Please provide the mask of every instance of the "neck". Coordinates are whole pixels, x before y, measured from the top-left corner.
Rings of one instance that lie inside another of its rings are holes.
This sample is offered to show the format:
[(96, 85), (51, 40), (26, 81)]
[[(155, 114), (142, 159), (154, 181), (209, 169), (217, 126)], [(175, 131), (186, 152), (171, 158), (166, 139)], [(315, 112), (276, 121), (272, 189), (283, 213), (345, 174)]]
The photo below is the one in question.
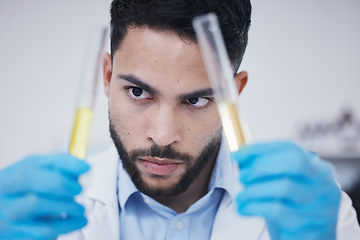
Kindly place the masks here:
[(209, 182), (212, 174), (213, 168), (216, 160), (216, 156), (213, 160), (208, 163), (202, 171), (199, 176), (189, 187), (186, 191), (178, 195), (173, 197), (163, 198), (156, 198), (155, 200), (172, 209), (176, 212), (179, 213), (185, 212), (189, 207), (201, 198), (207, 194), (208, 190)]

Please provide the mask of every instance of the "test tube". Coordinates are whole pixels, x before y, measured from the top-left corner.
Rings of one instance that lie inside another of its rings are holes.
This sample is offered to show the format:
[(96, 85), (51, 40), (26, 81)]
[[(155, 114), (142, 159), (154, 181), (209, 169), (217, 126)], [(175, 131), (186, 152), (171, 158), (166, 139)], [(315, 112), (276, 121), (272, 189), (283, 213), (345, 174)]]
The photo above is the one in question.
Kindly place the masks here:
[(250, 140), (250, 134), (244, 119), (240, 114), (237, 104), (238, 95), (236, 85), (233, 77), (233, 73), (223, 39), (217, 17), (214, 13), (210, 13), (194, 18), (193, 23), (194, 28), (198, 42), (214, 93), (215, 100), (217, 104), (223, 127), (229, 147), (232, 152), (236, 151), (245, 144), (249, 144)]
[(101, 71), (101, 62), (108, 36), (108, 27), (92, 27), (88, 39), (88, 45), (85, 51), (86, 51), (80, 82), (79, 89), (77, 97), (77, 101), (75, 117), (73, 125), (72, 133), (68, 151), (72, 155), (82, 159), (86, 157), (88, 143), (90, 135), (91, 125), (99, 80)]

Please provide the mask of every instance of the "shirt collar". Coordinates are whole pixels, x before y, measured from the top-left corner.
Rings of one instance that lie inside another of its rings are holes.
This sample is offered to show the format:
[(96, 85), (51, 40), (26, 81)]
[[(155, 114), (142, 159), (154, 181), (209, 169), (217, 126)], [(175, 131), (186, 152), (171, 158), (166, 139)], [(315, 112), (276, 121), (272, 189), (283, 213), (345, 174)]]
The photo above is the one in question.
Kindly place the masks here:
[(216, 188), (220, 188), (225, 190), (228, 194), (232, 195), (233, 185), (233, 168), (231, 160), (230, 152), (226, 141), (224, 137), (223, 137), (217, 157), (211, 178), (210, 179), (208, 190), (210, 192), (212, 189)]
[(130, 177), (124, 169), (123, 168), (122, 161), (119, 157), (118, 172), (119, 172), (118, 177), (118, 199), (121, 210), (125, 210), (125, 205), (131, 195), (139, 191), (135, 186)]
[[(226, 141), (224, 137), (223, 137), (217, 157), (216, 161), (211, 178), (209, 184), (208, 191), (218, 188), (224, 189), (227, 194), (232, 198), (234, 197), (234, 171), (233, 166), (231, 160), (230, 152)], [(118, 170), (119, 173), (118, 178), (118, 195), (119, 205), (123, 211), (127, 202), (131, 195), (139, 191), (135, 186), (130, 177), (127, 173), (123, 168), (121, 158), (118, 165), (119, 169)]]

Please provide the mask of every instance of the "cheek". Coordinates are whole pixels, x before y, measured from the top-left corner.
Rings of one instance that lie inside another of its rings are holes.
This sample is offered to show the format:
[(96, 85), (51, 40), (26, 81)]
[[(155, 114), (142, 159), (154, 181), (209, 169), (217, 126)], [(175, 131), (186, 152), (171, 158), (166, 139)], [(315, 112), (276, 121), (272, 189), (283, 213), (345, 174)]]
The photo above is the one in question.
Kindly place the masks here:
[(186, 129), (186, 136), (184, 139), (187, 143), (189, 150), (191, 149), (195, 155), (201, 152), (203, 147), (209, 143), (213, 138), (218, 136), (222, 132), (221, 130), (222, 126), (220, 118), (217, 111), (200, 120), (191, 122)]
[(129, 150), (136, 148), (138, 148), (145, 131), (144, 126), (145, 119), (143, 115), (138, 113), (126, 103), (127, 100), (122, 97), (112, 98), (110, 94), (108, 106), (109, 108), (109, 115), (111, 122), (120, 138), (125, 146), (126, 149)]

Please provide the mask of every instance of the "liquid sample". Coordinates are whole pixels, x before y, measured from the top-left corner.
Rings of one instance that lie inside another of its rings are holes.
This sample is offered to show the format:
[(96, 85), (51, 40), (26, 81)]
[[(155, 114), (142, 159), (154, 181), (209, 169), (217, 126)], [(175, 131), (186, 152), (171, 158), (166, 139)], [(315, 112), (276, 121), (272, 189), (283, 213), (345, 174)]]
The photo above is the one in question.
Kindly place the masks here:
[(81, 107), (76, 110), (75, 120), (71, 139), (71, 141), (69, 146), (69, 150), (70, 154), (76, 157), (83, 159), (86, 157), (87, 147), (88, 142), (89, 138), (90, 128), (93, 116), (93, 111), (91, 108), (87, 107)]
[(218, 102), (218, 107), (220, 115), (223, 125), (223, 127), (225, 134), (229, 147), (232, 152), (236, 151), (242, 146), (245, 144), (245, 138), (238, 113), (236, 103), (232, 102), (227, 102), (221, 101), (223, 102)]

